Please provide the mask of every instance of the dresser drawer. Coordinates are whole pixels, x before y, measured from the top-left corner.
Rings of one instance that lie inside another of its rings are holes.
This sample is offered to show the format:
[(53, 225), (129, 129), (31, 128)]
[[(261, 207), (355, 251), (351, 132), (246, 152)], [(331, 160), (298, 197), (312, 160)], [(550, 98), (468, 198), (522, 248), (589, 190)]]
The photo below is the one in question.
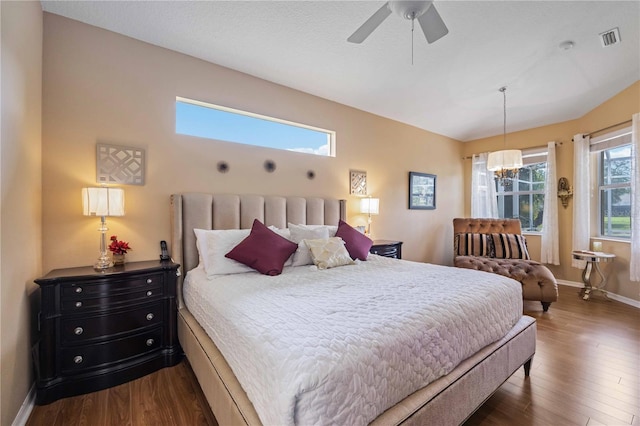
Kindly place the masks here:
[(162, 287), (163, 281), (163, 273), (156, 273), (131, 277), (127, 279), (116, 280), (114, 279), (101, 282), (82, 282), (67, 284), (63, 284), (61, 287), (62, 292), (61, 297), (63, 302), (91, 298), (101, 297), (119, 294), (127, 294), (145, 289), (159, 286)]
[(127, 359), (140, 356), (156, 350), (162, 346), (162, 328), (160, 327), (155, 329), (124, 338), (96, 344), (90, 345), (63, 348), (61, 352), (61, 368), (63, 372), (68, 373), (79, 372), (89, 369), (99, 367), (105, 367), (113, 363), (121, 363), (127, 361)]
[(133, 305), (137, 306), (146, 302), (161, 299), (164, 295), (164, 289), (161, 283), (155, 283), (142, 289), (136, 287), (135, 291), (124, 293), (118, 293), (108, 294), (98, 297), (89, 298), (84, 295), (76, 297), (65, 297), (61, 302), (63, 311), (68, 313), (118, 308), (128, 305)]
[(133, 310), (119, 311), (115, 311), (108, 314), (78, 317), (68, 317), (63, 319), (62, 324), (62, 344), (73, 344), (84, 343), (92, 339), (106, 339), (118, 334), (130, 332), (142, 328), (157, 325), (163, 323), (163, 306), (160, 302), (155, 304), (139, 307)]

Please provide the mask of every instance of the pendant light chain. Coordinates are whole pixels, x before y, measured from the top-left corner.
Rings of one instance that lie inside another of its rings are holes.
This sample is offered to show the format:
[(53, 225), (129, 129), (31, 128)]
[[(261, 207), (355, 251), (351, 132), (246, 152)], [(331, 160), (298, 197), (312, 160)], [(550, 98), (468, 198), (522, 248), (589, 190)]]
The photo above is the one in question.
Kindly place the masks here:
[(506, 110), (507, 112), (506, 103), (506, 86), (504, 86), (499, 89), (503, 94), (503, 143), (505, 150), (506, 148), (506, 125), (507, 115)]

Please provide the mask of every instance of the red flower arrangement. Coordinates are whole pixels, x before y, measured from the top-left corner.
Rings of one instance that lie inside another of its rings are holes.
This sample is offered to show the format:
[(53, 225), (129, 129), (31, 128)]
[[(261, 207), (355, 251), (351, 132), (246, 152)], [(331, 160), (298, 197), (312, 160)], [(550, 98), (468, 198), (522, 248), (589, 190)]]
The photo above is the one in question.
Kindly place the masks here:
[(110, 238), (111, 242), (109, 246), (108, 245), (109, 250), (115, 254), (126, 254), (128, 250), (132, 250), (132, 249), (127, 242), (122, 241), (118, 241), (116, 235), (112, 235)]

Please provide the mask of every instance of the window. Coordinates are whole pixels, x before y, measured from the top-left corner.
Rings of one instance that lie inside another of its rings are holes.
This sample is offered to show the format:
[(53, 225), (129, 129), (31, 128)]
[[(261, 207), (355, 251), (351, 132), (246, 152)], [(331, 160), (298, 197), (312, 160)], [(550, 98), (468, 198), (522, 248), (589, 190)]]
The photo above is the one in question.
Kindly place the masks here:
[(229, 108), (183, 98), (176, 97), (176, 133), (224, 141), (299, 152), (324, 156), (335, 156), (335, 132), (306, 125)]
[(604, 149), (598, 151), (598, 182), (599, 226), (600, 236), (620, 238), (630, 238), (631, 230), (631, 144), (626, 142), (631, 138), (625, 138), (625, 134), (613, 138), (595, 139), (592, 143), (592, 151), (597, 150), (600, 144)]
[(544, 206), (544, 195), (547, 165), (546, 161), (547, 151), (546, 147), (541, 149), (534, 149), (523, 152), (523, 166), (515, 178), (502, 180), (496, 179), (496, 188), (499, 214), (499, 218), (516, 218), (520, 220), (522, 230), (530, 232), (541, 232)]

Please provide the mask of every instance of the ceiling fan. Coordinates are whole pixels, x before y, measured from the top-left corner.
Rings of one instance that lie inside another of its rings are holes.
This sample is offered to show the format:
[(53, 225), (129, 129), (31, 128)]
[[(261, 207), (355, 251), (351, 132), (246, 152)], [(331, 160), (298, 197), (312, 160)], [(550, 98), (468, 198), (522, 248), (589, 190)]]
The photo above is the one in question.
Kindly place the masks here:
[(412, 21), (412, 30), (414, 20), (417, 19), (428, 42), (433, 43), (448, 33), (448, 29), (437, 11), (432, 1), (388, 1), (379, 9), (347, 39), (348, 42), (355, 43), (362, 43), (389, 15), (393, 12), (405, 19)]

